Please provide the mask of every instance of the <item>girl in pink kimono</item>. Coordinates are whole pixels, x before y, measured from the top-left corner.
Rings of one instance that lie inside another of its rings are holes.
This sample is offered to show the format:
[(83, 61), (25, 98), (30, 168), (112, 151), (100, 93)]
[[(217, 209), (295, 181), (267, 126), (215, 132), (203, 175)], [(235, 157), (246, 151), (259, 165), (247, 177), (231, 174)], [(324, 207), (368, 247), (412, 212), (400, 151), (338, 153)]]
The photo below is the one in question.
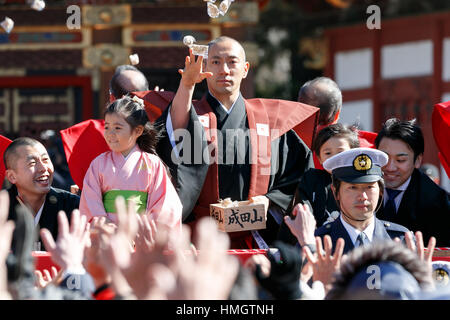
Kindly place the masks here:
[(92, 161), (84, 179), (79, 209), (81, 213), (87, 216), (88, 221), (95, 216), (104, 216), (113, 222), (118, 222), (114, 203), (117, 196), (123, 196), (126, 200), (135, 202), (138, 213), (150, 215), (156, 222), (164, 224), (181, 232), (182, 205), (176, 191), (169, 178), (165, 166), (155, 152), (155, 147), (157, 140), (157, 131), (148, 120), (143, 104), (139, 98), (131, 98), (126, 96), (111, 103), (105, 111), (105, 118), (104, 137), (111, 150), (103, 153)]

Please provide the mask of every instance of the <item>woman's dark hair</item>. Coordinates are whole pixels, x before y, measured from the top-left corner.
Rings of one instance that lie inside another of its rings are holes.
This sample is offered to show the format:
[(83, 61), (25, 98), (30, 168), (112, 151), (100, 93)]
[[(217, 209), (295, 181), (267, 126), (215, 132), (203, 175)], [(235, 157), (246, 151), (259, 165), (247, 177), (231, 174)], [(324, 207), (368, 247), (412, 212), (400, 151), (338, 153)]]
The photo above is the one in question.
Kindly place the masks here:
[(104, 113), (104, 117), (108, 114), (117, 114), (123, 117), (133, 130), (139, 126), (143, 126), (143, 131), (142, 135), (138, 137), (136, 142), (141, 150), (156, 155), (156, 147), (159, 137), (159, 131), (150, 123), (146, 112), (143, 103), (134, 100), (129, 96), (125, 96), (120, 99), (118, 99), (108, 105)]
[(407, 144), (411, 148), (414, 153), (414, 160), (416, 160), (417, 156), (424, 153), (424, 139), (422, 131), (419, 126), (416, 125), (416, 119), (411, 120), (407, 121), (402, 121), (396, 118), (392, 118), (387, 120), (384, 124), (382, 129), (378, 134), (375, 140), (375, 145), (378, 149), (380, 143), (383, 138), (387, 138), (395, 140), (400, 140)]
[(366, 298), (377, 298), (376, 295), (370, 295), (367, 289), (360, 293), (353, 290), (346, 290), (355, 276), (369, 266), (378, 264), (384, 262), (393, 262), (398, 264), (411, 274), (421, 288), (426, 289), (433, 285), (426, 263), (418, 258), (416, 253), (400, 244), (393, 241), (383, 241), (366, 246), (358, 247), (351, 251), (345, 261), (341, 264), (340, 269), (335, 275), (335, 279), (330, 290), (325, 298), (326, 300), (365, 298), (359, 294), (367, 294)]
[(328, 126), (319, 131), (313, 142), (312, 148), (318, 157), (320, 154), (320, 149), (331, 137), (343, 138), (347, 140), (349, 144), (350, 148), (357, 148), (360, 146), (358, 136), (358, 132), (352, 127), (348, 127), (340, 123), (336, 123)]

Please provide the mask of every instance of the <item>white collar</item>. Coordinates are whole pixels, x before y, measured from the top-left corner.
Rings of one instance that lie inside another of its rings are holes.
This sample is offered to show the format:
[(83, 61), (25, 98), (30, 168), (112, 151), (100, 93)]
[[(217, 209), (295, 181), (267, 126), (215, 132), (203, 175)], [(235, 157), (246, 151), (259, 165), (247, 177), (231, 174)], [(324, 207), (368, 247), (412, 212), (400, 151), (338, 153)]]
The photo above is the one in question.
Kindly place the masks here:
[(231, 109), (228, 109), (215, 97), (214, 96), (210, 91), (208, 91), (211, 96), (215, 99), (217, 100), (217, 101), (223, 109), (227, 114), (230, 114), (235, 104), (238, 99), (235, 100), (230, 108)]
[(45, 204), (45, 198), (44, 201), (42, 205), (38, 211), (34, 219), (34, 223), (35, 227), (38, 225), (43, 209), (43, 208)]
[[(354, 227), (348, 223), (342, 218), (342, 213), (339, 218), (340, 218), (341, 222), (346, 230), (352, 241), (353, 245), (355, 245), (357, 237), (358, 237), (361, 232)], [(373, 217), (372, 221), (366, 228), (366, 229), (362, 231), (365, 233), (368, 238), (370, 242), (372, 242), (375, 226), (375, 217)]]
[[(38, 224), (43, 210), (43, 208), (45, 204), (46, 198), (44, 198), (44, 201), (40, 208), (34, 217), (34, 222), (35, 228)], [(18, 192), (16, 198), (21, 205), (27, 208), (32, 212), (33, 210), (28, 206), (24, 203), (19, 194)]]

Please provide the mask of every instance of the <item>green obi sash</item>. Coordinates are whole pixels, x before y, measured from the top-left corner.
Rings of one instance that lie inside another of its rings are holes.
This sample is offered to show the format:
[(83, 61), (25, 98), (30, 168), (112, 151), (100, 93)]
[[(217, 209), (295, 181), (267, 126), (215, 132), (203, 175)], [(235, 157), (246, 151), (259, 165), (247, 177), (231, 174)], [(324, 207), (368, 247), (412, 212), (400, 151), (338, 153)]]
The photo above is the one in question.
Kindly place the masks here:
[(125, 198), (127, 205), (129, 201), (134, 201), (137, 209), (137, 213), (141, 213), (145, 212), (147, 204), (147, 200), (148, 194), (145, 192), (130, 190), (110, 190), (103, 194), (103, 202), (106, 213), (116, 213), (115, 200), (119, 195)]

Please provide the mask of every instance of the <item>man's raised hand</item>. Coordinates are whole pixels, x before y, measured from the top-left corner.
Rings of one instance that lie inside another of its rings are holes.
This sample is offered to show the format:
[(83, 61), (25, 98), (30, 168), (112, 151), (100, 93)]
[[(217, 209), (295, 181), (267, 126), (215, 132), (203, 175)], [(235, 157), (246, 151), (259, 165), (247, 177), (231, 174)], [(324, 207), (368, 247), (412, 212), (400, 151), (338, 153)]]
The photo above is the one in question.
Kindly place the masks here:
[(316, 221), (308, 205), (299, 203), (294, 207), (293, 211), (294, 219), (288, 216), (284, 216), (284, 221), (289, 228), (292, 233), (297, 239), (302, 247), (306, 244), (314, 244), (315, 239), (314, 237), (314, 233), (316, 226)]
[(182, 76), (181, 84), (187, 87), (192, 87), (196, 84), (213, 75), (211, 72), (202, 72), (203, 60), (203, 56), (198, 56), (196, 60), (193, 53), (191, 47), (189, 50), (189, 56), (186, 56), (185, 63), (185, 69), (179, 69), (178, 71)]

